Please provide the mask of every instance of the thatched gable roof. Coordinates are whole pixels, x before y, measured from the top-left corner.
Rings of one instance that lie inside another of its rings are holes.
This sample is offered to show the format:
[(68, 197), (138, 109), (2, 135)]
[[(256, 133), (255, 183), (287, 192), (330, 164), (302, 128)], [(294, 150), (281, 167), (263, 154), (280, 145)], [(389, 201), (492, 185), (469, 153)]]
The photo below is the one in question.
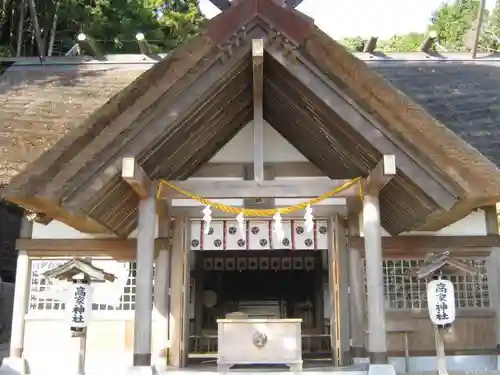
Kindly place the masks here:
[[(0, 185), (6, 184), (29, 164), (50, 148), (65, 134), (77, 127), (92, 113), (157, 61), (151, 60), (141, 63), (142, 57), (135, 55), (110, 55), (105, 62), (89, 59), (69, 57), (52, 58), (46, 66), (39, 65), (36, 59), (28, 59), (9, 68), (0, 78), (0, 102), (3, 109), (0, 113)], [(402, 53), (382, 55), (374, 60), (372, 54), (358, 53), (356, 57), (364, 61), (393, 85), (407, 95), (469, 144), (478, 150), (496, 165), (500, 166), (500, 108), (500, 58), (493, 56), (474, 61), (461, 53), (448, 53), (437, 59), (428, 59), (424, 53)]]
[[(366, 64), (351, 55), (298, 12), (281, 7), (271, 0), (246, 0), (236, 4), (208, 23), (205, 33), (181, 46), (87, 118), (82, 126), (62, 139), (57, 145), (31, 165), (2, 192), (9, 199), (74, 225), (76, 221), (66, 215), (81, 215), (120, 235), (127, 235), (136, 225), (137, 196), (120, 178), (115, 161), (127, 150), (133, 150), (145, 171), (153, 178), (186, 178), (213, 156), (248, 120), (251, 113), (251, 62), (247, 38), (264, 36), (270, 40), (264, 69), (264, 115), (269, 123), (330, 177), (340, 173), (347, 177), (367, 175), (387, 149), (399, 149), (407, 165), (400, 164), (398, 175), (381, 193), (382, 219), (384, 226), (394, 234), (415, 228), (436, 229), (459, 219), (474, 209), (500, 200), (500, 171), (491, 161), (452, 131), (453, 125), (442, 123), (417, 103), (423, 104), (421, 83), (412, 101), (413, 90), (404, 88), (400, 91), (383, 79), (384, 75), (401, 87), (397, 75), (392, 77), (375, 63)], [(425, 179), (454, 204), (452, 210), (422, 185)], [(296, 64), (288, 63), (284, 49), (297, 57)], [(297, 69), (301, 69), (316, 84), (308, 84)], [(337, 95), (335, 106), (324, 99)], [(457, 109), (447, 106), (451, 113)]]
[(110, 98), (132, 82), (139, 75), (150, 67), (153, 63), (85, 63), (81, 60), (70, 57), (54, 58), (51, 64), (42, 66), (34, 60), (16, 64), (6, 70), (0, 77), (0, 185), (6, 184), (29, 164), (54, 145), (66, 134), (78, 127), (85, 119)]

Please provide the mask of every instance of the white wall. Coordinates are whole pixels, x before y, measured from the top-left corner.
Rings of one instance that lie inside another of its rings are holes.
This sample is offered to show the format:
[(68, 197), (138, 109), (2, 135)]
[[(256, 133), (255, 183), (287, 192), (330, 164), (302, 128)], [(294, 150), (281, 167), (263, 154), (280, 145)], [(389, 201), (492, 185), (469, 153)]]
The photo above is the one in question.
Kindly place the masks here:
[[(210, 162), (219, 163), (253, 163), (253, 130), (252, 123), (249, 123), (227, 144), (210, 160)], [(308, 160), (298, 151), (273, 128), (268, 123), (264, 123), (264, 162), (303, 162)]]

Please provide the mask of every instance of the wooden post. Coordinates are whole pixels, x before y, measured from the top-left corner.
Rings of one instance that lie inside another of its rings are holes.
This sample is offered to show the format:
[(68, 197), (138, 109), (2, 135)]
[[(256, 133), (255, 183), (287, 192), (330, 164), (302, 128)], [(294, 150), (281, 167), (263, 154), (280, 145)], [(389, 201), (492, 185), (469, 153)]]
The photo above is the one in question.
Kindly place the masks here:
[[(88, 327), (84, 327), (79, 329), (78, 331), (72, 331), (72, 337), (76, 339), (78, 343), (77, 371), (77, 375), (85, 375), (86, 351), (87, 347), (87, 343)], [(91, 285), (91, 280), (89, 275), (84, 274), (83, 280), (73, 280), (73, 284), (80, 284)]]
[(156, 200), (154, 195), (141, 199), (139, 203), (139, 213), (137, 239), (137, 253), (136, 257), (137, 265), (136, 298), (135, 305), (134, 336), (134, 346), (133, 363), (134, 367), (151, 367), (152, 316), (152, 309), (153, 305), (152, 294), (154, 251), (156, 219)]
[[(351, 248), (349, 251), (349, 280), (350, 296), (351, 336), (352, 344), (351, 342), (352, 356), (355, 358), (362, 358), (366, 357), (365, 336), (365, 288), (363, 267), (363, 263), (360, 249)], [(348, 220), (348, 230), (349, 236), (359, 236), (359, 219), (358, 215), (351, 215)]]
[(365, 189), (365, 195), (363, 199), (363, 226), (365, 249), (367, 296), (368, 322), (368, 352), (371, 364), (388, 364), (387, 348), (386, 325), (382, 249), (381, 224), (380, 213), (379, 196), (380, 192), (384, 187), (396, 174), (396, 161), (394, 155), (383, 155), (381, 160), (372, 171), (366, 180)]
[(172, 271), (171, 280), (171, 319), (170, 324), (171, 338), (170, 363), (173, 367), (180, 368), (186, 366), (187, 354), (186, 346), (189, 340), (187, 329), (188, 324), (187, 313), (187, 304), (189, 281), (189, 263), (188, 259), (189, 253), (189, 220), (185, 217), (176, 217), (173, 235), (171, 266)]
[[(170, 313), (169, 300), (170, 278), (170, 247), (166, 247), (159, 250), (158, 256), (155, 263), (155, 290), (154, 297), (158, 323), (160, 332), (158, 335), (157, 346), (159, 350), (158, 357), (157, 370), (166, 370), (168, 359), (169, 317)], [(159, 216), (158, 233), (158, 237), (164, 239), (169, 238), (171, 222), (168, 210), (162, 210)]]
[(348, 259), (346, 237), (346, 232), (343, 219), (337, 215), (330, 218), (329, 227), (329, 282), (331, 294), (330, 304), (331, 310), (330, 325), (331, 343), (334, 350), (334, 364), (338, 366), (348, 365), (351, 361), (350, 353), (349, 332), (349, 308), (347, 275), (348, 263)]
[[(29, 296), (31, 280), (31, 262), (28, 255), (25, 251), (18, 251), (14, 296), (9, 357), (4, 359), (0, 368), (0, 374), (4, 370), (16, 373), (23, 374), (27, 372), (27, 365), (26, 361), (23, 357), (25, 322), (25, 317), (28, 312), (29, 302)], [(33, 224), (24, 215), (21, 229), (20, 238), (31, 238), (32, 234), (32, 228)]]
[(253, 96), (254, 116), (253, 120), (254, 138), (254, 145), (253, 149), (254, 155), (254, 180), (260, 182), (264, 181), (264, 130), (263, 107), (263, 77), (264, 39), (253, 39), (252, 42), (253, 79)]
[(371, 364), (384, 364), (388, 363), (386, 334), (386, 324), (383, 271), (381, 234), (380, 211), (378, 196), (370, 195), (365, 195), (363, 202), (363, 227), (365, 246), (366, 280), (367, 286), (368, 331), (368, 352)]
[(434, 326), (434, 334), (436, 347), (437, 359), (438, 375), (448, 375), (446, 367), (446, 358), (444, 346), (443, 331), (442, 329), (435, 325)]

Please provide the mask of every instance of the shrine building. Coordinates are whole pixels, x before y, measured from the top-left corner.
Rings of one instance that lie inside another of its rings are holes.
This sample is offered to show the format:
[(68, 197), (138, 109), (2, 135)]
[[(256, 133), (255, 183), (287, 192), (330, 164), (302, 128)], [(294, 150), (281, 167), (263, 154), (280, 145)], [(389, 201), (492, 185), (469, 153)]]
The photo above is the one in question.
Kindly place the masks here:
[[(241, 0), (207, 22), (203, 32), (165, 56), (146, 53), (138, 55), (73, 56), (19, 59), (0, 75), (1, 197), (25, 209), (18, 254), (10, 354), (1, 367), (0, 373), (52, 374), (73, 372), (78, 355), (85, 354), (85, 374), (121, 373), (158, 370), (226, 372), (242, 366), (248, 371), (267, 372), (274, 367), (254, 368), (255, 364), (282, 366), (284, 372), (350, 371), (366, 374), (375, 368), (386, 374), (437, 370), (435, 330), (428, 313), (426, 286), (437, 274), (453, 282), (457, 318), (443, 336), (448, 370), (487, 371), (499, 369), (500, 325), (500, 249), (496, 205), (500, 200), (500, 59), (485, 55), (406, 53), (387, 55), (370, 52), (352, 54), (318, 28), (308, 16), (270, 0)], [(71, 336), (65, 284), (48, 278), (45, 273), (73, 259), (85, 260), (117, 279), (94, 286), (91, 313), (86, 315), (86, 344), (82, 350)]]

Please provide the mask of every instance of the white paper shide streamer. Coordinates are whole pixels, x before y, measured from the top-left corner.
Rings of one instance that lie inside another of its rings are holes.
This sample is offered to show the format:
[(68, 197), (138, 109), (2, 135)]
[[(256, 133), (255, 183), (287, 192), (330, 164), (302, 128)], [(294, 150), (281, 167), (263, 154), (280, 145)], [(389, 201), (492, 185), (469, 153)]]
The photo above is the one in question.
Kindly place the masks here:
[(309, 232), (313, 231), (314, 227), (314, 223), (313, 218), (311, 205), (310, 207), (309, 203), (306, 207), (305, 211), (304, 220), (304, 225), (306, 229), (307, 232)]
[(273, 222), (274, 227), (273, 229), (280, 244), (284, 240), (285, 234), (283, 228), (282, 219), (281, 215), (278, 211), (273, 217), (274, 223)]
[(205, 226), (204, 233), (207, 234), (209, 233), (211, 221), (212, 221), (212, 215), (211, 217), (212, 212), (211, 207), (212, 206), (208, 205), (202, 210), (202, 212), (204, 215), (202, 219), (205, 223)]
[(245, 226), (245, 220), (243, 212), (240, 212), (236, 217), (238, 228), (241, 238), (245, 239), (246, 235)]

